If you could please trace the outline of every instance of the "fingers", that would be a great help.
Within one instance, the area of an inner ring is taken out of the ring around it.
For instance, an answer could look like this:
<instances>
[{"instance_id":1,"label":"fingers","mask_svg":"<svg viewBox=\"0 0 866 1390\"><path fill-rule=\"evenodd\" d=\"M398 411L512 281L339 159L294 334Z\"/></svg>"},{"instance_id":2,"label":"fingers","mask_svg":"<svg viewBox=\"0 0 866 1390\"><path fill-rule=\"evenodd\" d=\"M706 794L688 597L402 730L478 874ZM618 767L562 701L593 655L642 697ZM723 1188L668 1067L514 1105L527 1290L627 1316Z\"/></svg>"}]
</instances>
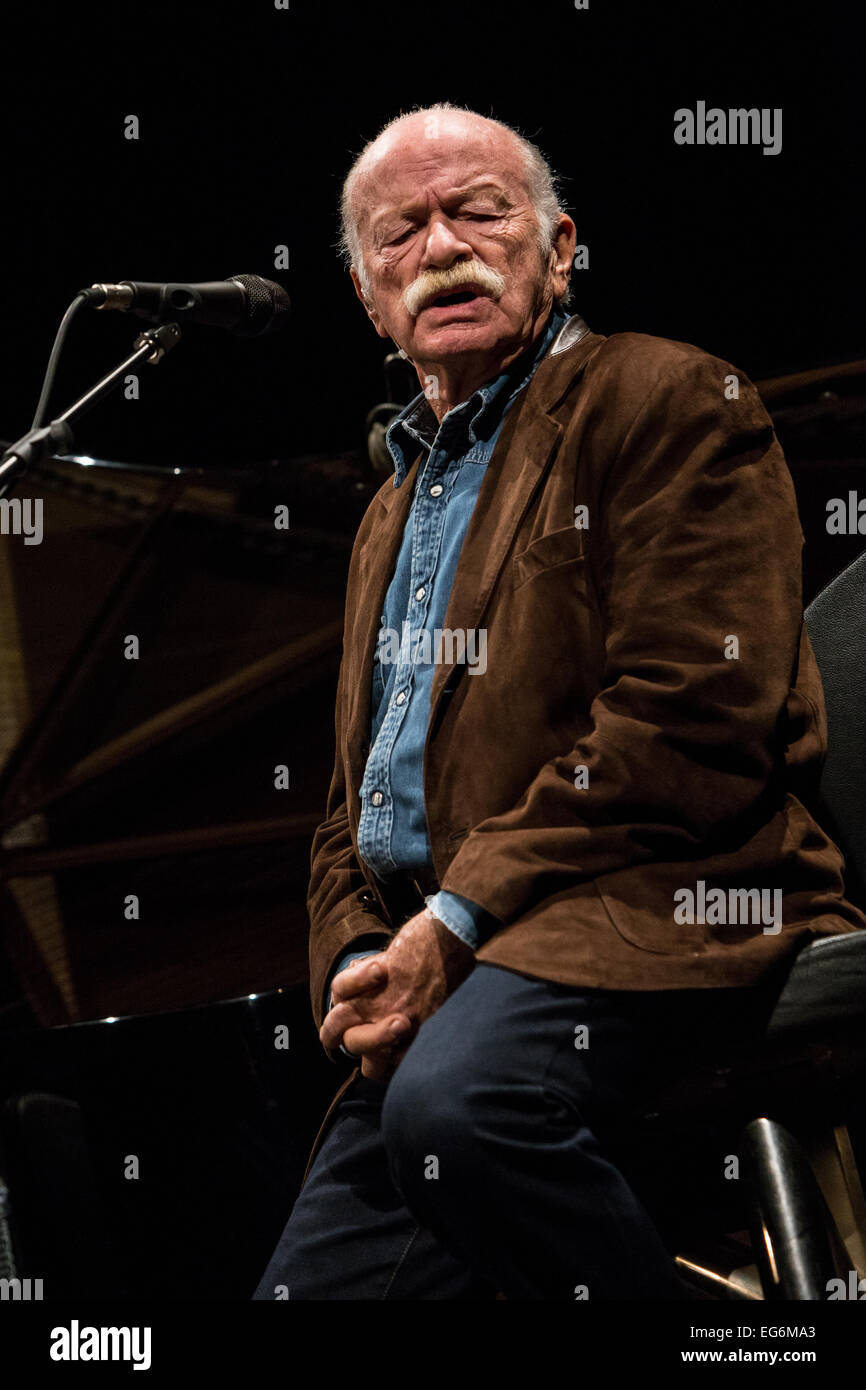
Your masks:
<instances>
[{"instance_id":1,"label":"fingers","mask_svg":"<svg viewBox=\"0 0 866 1390\"><path fill-rule=\"evenodd\" d=\"M388 975L387 968L380 963L380 956L370 957L354 962L333 978L331 986L332 1007L326 1016L319 1034L320 1041L326 1048L336 1048L340 1044L343 1031L354 1023L362 1022L362 1015L357 1008L353 1007L351 1001L371 992L380 990L387 982Z\"/></svg>"},{"instance_id":2,"label":"fingers","mask_svg":"<svg viewBox=\"0 0 866 1390\"><path fill-rule=\"evenodd\" d=\"M394 1064L394 1054L405 1048L412 1034L412 1025L406 1015L392 1015L385 1019L350 1027L343 1033L342 1043L350 1053L364 1057L368 1063L391 1069ZM368 1070L365 1075L374 1074Z\"/></svg>"},{"instance_id":3,"label":"fingers","mask_svg":"<svg viewBox=\"0 0 866 1390\"><path fill-rule=\"evenodd\" d=\"M387 966L382 963L382 956L378 955L355 961L332 979L331 993L334 1004L356 997L360 994L372 989L377 989L387 982L388 975Z\"/></svg>"},{"instance_id":4,"label":"fingers","mask_svg":"<svg viewBox=\"0 0 866 1390\"><path fill-rule=\"evenodd\" d=\"M352 1004L346 1002L334 1005L325 1017L319 1033L319 1038L323 1046L330 1049L336 1049L343 1040L343 1035L346 1029L363 1021L362 1016Z\"/></svg>"},{"instance_id":5,"label":"fingers","mask_svg":"<svg viewBox=\"0 0 866 1390\"><path fill-rule=\"evenodd\" d=\"M335 1003L326 1016L319 1032L319 1038L325 1048L336 1049L341 1042L354 1051L345 1040L344 1034L349 1030L375 1027L387 1031L387 1025L399 1015L388 1013L384 1019L379 1019L372 1023L367 1019L359 1001L345 1001L341 1003ZM408 1018L401 1014L400 1018L405 1019L406 1027L410 1026Z\"/></svg>"}]
</instances>

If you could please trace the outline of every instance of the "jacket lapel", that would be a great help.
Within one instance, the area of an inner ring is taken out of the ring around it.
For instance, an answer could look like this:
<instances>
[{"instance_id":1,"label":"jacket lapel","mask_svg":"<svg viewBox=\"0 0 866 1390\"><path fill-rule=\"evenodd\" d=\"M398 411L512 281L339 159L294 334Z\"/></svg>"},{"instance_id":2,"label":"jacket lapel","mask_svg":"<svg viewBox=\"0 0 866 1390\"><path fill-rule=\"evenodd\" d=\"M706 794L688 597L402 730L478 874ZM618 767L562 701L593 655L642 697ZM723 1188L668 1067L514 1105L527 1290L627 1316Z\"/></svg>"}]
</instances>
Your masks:
<instances>
[{"instance_id":1,"label":"jacket lapel","mask_svg":"<svg viewBox=\"0 0 866 1390\"><path fill-rule=\"evenodd\" d=\"M373 661L385 596L395 568L405 525L413 502L420 452L399 488L394 488L392 478L378 496L380 512L358 554L358 565L352 613L347 613L347 629L345 634L346 666L344 677L344 697L347 701L346 742L351 778L349 786L350 803L354 808L354 825L360 817L359 791L368 750L371 719L371 692Z\"/></svg>"},{"instance_id":2,"label":"jacket lapel","mask_svg":"<svg viewBox=\"0 0 866 1390\"><path fill-rule=\"evenodd\" d=\"M443 626L448 629L467 631L478 627L522 519L559 446L564 426L549 415L593 351L604 340L601 335L589 334L561 354L549 354L537 368L524 397L509 413L481 484L463 544ZM435 728L438 703L457 663L441 662L434 673L429 729Z\"/></svg>"}]
</instances>

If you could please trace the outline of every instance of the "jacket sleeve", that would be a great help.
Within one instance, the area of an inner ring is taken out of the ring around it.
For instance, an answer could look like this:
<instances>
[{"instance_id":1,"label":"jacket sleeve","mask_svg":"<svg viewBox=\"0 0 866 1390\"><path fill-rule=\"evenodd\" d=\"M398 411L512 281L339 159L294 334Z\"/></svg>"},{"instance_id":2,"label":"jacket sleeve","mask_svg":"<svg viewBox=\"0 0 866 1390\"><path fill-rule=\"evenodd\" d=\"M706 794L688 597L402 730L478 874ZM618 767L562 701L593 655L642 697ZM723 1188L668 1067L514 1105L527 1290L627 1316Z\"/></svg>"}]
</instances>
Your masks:
<instances>
[{"instance_id":1,"label":"jacket sleeve","mask_svg":"<svg viewBox=\"0 0 866 1390\"><path fill-rule=\"evenodd\" d=\"M735 367L684 347L647 383L615 380L603 402L604 422L590 445L597 503L587 534L604 640L604 671L580 738L541 767L514 807L473 827L450 864L440 887L468 897L509 924L541 900L585 880L649 861L680 861L707 844L722 844L769 818L781 754L780 731L801 629L801 534L792 479L756 389ZM740 395L728 400L724 384L735 376Z\"/></svg>"},{"instance_id":2,"label":"jacket sleeve","mask_svg":"<svg viewBox=\"0 0 866 1390\"><path fill-rule=\"evenodd\" d=\"M311 853L311 873L307 902L310 925L309 949L312 1009L317 1028L321 1027L325 1012L330 979L339 959L351 944L353 950L379 949L387 944L394 932L378 913L378 904L366 881L355 852L350 830L342 761L343 669L341 664L335 711L336 756L327 802L325 819L315 832Z\"/></svg>"}]
</instances>

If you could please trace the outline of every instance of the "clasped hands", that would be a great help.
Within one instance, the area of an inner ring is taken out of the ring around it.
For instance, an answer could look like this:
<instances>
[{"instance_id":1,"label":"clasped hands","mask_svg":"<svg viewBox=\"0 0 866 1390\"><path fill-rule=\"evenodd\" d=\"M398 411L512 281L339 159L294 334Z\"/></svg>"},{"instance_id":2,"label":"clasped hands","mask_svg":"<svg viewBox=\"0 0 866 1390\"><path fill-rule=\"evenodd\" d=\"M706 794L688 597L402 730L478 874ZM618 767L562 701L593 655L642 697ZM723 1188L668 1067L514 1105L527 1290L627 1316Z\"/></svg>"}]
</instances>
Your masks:
<instances>
[{"instance_id":1,"label":"clasped hands","mask_svg":"<svg viewBox=\"0 0 866 1390\"><path fill-rule=\"evenodd\" d=\"M320 1028L319 1039L327 1049L337 1049L342 1043L346 1050L359 1058L363 1077L383 1081L395 1070L424 1020L435 1012L474 968L475 953L441 922L426 907L403 925L384 951L354 962L334 977L331 988L332 1006Z\"/></svg>"}]
</instances>

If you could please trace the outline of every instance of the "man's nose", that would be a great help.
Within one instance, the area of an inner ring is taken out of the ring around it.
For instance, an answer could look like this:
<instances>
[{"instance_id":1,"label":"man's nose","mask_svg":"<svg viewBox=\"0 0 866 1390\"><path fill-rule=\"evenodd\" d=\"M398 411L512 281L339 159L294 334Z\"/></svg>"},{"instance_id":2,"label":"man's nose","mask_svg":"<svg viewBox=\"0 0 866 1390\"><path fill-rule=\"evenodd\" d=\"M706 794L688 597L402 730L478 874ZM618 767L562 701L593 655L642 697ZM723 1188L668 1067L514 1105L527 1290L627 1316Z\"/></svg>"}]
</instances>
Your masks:
<instances>
[{"instance_id":1,"label":"man's nose","mask_svg":"<svg viewBox=\"0 0 866 1390\"><path fill-rule=\"evenodd\" d=\"M444 268L462 258L472 258L475 254L471 245L460 237L458 228L447 218L442 215L436 215L432 220L428 230L423 258L422 269L428 266Z\"/></svg>"}]
</instances>

